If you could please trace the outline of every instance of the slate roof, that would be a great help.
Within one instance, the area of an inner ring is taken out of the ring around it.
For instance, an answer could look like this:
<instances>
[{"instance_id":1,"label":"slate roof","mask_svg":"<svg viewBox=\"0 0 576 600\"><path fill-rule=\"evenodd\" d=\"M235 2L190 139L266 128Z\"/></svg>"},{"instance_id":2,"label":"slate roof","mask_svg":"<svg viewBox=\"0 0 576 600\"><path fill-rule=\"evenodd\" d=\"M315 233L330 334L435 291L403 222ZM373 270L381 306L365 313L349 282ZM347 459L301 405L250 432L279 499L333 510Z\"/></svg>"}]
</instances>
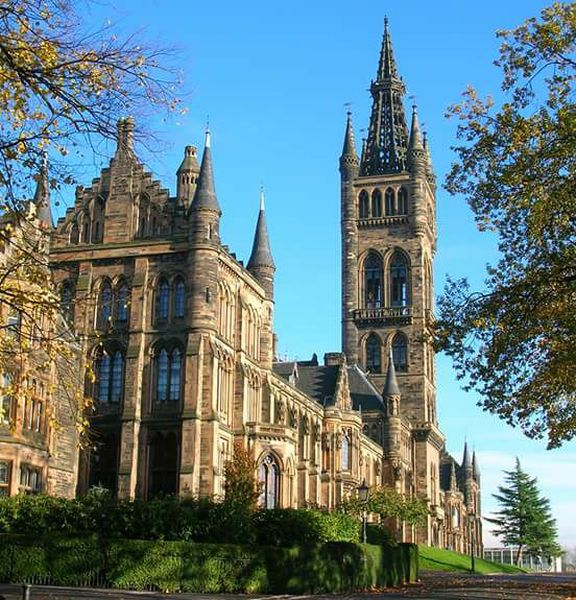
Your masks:
<instances>
[{"instance_id":1,"label":"slate roof","mask_svg":"<svg viewBox=\"0 0 576 600\"><path fill-rule=\"evenodd\" d=\"M315 365L310 367L310 361L297 362L298 376L295 387L315 400L324 407L332 404L335 393L340 365L321 366ZM347 366L348 381L354 410L383 410L383 404L381 396L357 365ZM294 362L279 362L273 364L273 371L288 382L294 368Z\"/></svg>"}]
</instances>

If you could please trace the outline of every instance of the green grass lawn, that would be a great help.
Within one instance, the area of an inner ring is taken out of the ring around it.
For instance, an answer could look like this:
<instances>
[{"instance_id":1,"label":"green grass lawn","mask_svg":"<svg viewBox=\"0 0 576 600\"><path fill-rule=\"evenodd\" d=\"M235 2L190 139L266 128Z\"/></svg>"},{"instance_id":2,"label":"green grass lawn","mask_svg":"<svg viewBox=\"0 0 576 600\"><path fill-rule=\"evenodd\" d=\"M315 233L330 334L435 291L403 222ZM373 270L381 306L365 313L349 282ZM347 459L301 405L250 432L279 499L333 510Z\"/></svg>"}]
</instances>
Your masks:
<instances>
[{"instance_id":1,"label":"green grass lawn","mask_svg":"<svg viewBox=\"0 0 576 600\"><path fill-rule=\"evenodd\" d=\"M419 545L419 569L449 572L470 572L471 564L469 556L451 551L427 546L425 545ZM475 562L475 572L483 574L498 573L520 573L525 571L511 565L505 565L484 560L476 557Z\"/></svg>"}]
</instances>

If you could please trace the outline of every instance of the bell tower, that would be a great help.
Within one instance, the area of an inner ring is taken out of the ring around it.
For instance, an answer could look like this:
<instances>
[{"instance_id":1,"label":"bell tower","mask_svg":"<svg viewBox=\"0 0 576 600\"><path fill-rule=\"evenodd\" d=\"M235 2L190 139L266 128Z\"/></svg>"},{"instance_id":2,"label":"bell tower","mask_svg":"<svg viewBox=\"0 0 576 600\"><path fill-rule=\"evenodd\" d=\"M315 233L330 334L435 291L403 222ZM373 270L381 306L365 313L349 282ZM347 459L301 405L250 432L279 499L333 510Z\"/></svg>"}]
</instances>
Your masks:
<instances>
[{"instance_id":1,"label":"bell tower","mask_svg":"<svg viewBox=\"0 0 576 600\"><path fill-rule=\"evenodd\" d=\"M434 353L425 333L432 319L433 299L432 264L436 243L435 207L435 181L426 147L421 135L416 108L413 107L410 131L407 124L404 106L405 85L397 70L388 24L386 19L376 79L371 84L372 108L367 138L364 142L360 159L356 153L351 117L348 113L343 151L340 160L341 188L342 279L342 327L343 349L350 363L356 362L367 372L378 390L383 390L388 357L391 353L402 394L403 415L415 423L436 422L435 395Z\"/></svg>"}]
</instances>

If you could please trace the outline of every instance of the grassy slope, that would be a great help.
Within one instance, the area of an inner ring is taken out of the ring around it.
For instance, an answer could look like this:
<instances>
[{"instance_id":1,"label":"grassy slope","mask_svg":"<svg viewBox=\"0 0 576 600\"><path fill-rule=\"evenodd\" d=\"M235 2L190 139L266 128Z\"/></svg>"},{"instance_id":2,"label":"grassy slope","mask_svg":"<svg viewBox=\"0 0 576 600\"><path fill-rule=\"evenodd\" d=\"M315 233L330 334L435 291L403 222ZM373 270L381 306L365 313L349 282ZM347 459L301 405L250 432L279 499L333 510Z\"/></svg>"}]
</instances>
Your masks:
<instances>
[{"instance_id":1,"label":"grassy slope","mask_svg":"<svg viewBox=\"0 0 576 600\"><path fill-rule=\"evenodd\" d=\"M423 545L419 545L419 565L420 569L449 572L469 572L471 565L469 556L446 550ZM496 563L477 558L475 560L475 572L484 574L493 573L520 573L525 571L514 566Z\"/></svg>"}]
</instances>

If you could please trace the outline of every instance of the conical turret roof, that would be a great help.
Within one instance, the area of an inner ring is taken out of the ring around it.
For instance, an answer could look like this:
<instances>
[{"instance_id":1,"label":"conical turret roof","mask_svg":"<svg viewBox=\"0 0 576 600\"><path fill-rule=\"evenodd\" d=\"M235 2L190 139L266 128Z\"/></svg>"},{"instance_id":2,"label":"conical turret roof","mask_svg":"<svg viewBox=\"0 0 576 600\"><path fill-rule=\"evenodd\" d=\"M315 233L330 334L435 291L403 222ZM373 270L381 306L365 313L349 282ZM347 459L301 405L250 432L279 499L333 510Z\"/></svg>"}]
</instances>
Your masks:
<instances>
[{"instance_id":1,"label":"conical turret roof","mask_svg":"<svg viewBox=\"0 0 576 600\"><path fill-rule=\"evenodd\" d=\"M401 393L398 385L393 357L392 353L390 350L386 379L383 393L384 397L395 396L399 396Z\"/></svg>"},{"instance_id":2,"label":"conical turret roof","mask_svg":"<svg viewBox=\"0 0 576 600\"><path fill-rule=\"evenodd\" d=\"M211 152L210 137L210 132L206 130L206 139L197 186L191 206L191 210L202 208L216 212L221 213L221 211L216 194L214 181Z\"/></svg>"},{"instance_id":3,"label":"conical turret roof","mask_svg":"<svg viewBox=\"0 0 576 600\"><path fill-rule=\"evenodd\" d=\"M416 105L413 105L412 119L409 143L409 150L413 151L417 150L422 151L424 150L420 129Z\"/></svg>"},{"instance_id":4,"label":"conical turret roof","mask_svg":"<svg viewBox=\"0 0 576 600\"><path fill-rule=\"evenodd\" d=\"M254 238L252 250L247 266L248 270L252 270L256 268L264 266L274 268L275 266L271 252L266 222L265 213L264 190L261 188L260 197L260 208Z\"/></svg>"},{"instance_id":5,"label":"conical turret roof","mask_svg":"<svg viewBox=\"0 0 576 600\"><path fill-rule=\"evenodd\" d=\"M464 448L464 450L462 462L462 466L465 468L472 468L472 464L470 455L468 447L467 441L465 441Z\"/></svg>"},{"instance_id":6,"label":"conical turret roof","mask_svg":"<svg viewBox=\"0 0 576 600\"><path fill-rule=\"evenodd\" d=\"M342 153L342 157L348 156L357 158L357 155L353 127L351 117L351 112L347 112L347 117L346 128Z\"/></svg>"}]
</instances>

